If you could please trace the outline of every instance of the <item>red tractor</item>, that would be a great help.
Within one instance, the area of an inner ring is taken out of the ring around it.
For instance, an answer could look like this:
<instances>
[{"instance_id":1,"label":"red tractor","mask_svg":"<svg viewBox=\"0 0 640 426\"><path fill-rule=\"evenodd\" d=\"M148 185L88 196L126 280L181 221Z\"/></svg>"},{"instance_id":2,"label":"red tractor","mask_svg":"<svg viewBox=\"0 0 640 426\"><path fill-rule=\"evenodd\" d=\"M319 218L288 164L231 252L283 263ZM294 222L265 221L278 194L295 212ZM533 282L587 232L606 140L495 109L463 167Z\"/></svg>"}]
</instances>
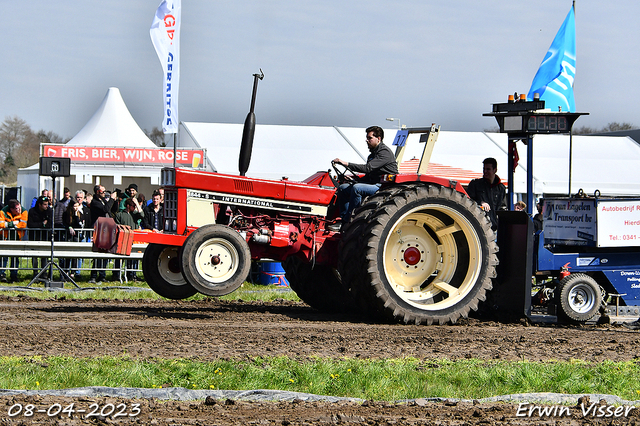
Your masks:
<instances>
[{"instance_id":1,"label":"red tractor","mask_svg":"<svg viewBox=\"0 0 640 426\"><path fill-rule=\"evenodd\" d=\"M336 186L348 179L349 171L334 166L335 178L329 171L316 173L302 182L265 180L245 177L253 140L243 138L240 161L241 176L184 169L162 169L162 183L165 190L164 213L164 231L160 233L137 232L135 240L149 242L143 258L143 270L146 281L155 292L167 298L180 299L199 293L212 296L228 294L239 287L249 274L252 261L266 259L282 262L291 287L303 301L320 310L343 311L362 311L407 323L442 324L455 321L475 310L491 288L498 261L496 236L485 214L466 194L460 183L424 174L439 130L435 125L429 128L408 129L406 133L419 133L426 146L418 173L384 176L381 189L362 203L339 233L329 229L340 220L336 203ZM395 156L400 163L404 149L399 146Z\"/></svg>"}]
</instances>

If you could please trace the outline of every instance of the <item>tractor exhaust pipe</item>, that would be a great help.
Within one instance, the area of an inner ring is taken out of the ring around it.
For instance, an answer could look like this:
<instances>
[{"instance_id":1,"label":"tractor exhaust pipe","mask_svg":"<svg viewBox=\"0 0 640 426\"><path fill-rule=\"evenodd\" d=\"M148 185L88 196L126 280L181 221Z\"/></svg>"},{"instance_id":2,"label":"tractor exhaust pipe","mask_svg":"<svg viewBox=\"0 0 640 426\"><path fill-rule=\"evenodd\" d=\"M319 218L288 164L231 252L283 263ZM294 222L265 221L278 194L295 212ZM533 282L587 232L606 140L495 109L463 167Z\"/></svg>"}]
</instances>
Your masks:
<instances>
[{"instance_id":1,"label":"tractor exhaust pipe","mask_svg":"<svg viewBox=\"0 0 640 426\"><path fill-rule=\"evenodd\" d=\"M245 176L250 163L256 123L254 110L258 83L258 80L262 80L265 76L260 68L260 74L253 74L254 78L254 83L250 111L245 119L239 161L239 168L240 176Z\"/></svg>"}]
</instances>

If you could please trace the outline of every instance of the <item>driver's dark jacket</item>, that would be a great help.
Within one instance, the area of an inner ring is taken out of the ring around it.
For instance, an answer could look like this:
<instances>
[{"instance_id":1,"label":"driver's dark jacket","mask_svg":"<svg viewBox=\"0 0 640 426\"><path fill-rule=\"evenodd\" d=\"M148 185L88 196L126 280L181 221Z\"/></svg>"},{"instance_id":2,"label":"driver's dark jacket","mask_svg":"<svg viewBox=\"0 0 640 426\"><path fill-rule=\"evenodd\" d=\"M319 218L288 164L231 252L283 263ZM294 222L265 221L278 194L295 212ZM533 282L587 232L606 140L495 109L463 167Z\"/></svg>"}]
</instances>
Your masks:
<instances>
[{"instance_id":1,"label":"driver's dark jacket","mask_svg":"<svg viewBox=\"0 0 640 426\"><path fill-rule=\"evenodd\" d=\"M507 206L506 189L500 178L496 175L492 184L487 179L481 178L475 179L470 182L467 188L467 193L471 199L475 201L480 205L484 202L490 205L490 209L487 213L492 223L492 229L497 230L498 222L497 212L501 210L506 210Z\"/></svg>"},{"instance_id":2,"label":"driver's dark jacket","mask_svg":"<svg viewBox=\"0 0 640 426\"><path fill-rule=\"evenodd\" d=\"M381 176L388 174L398 174L398 167L395 156L389 147L382 142L377 146L368 157L366 164L355 164L349 163L349 167L352 171L366 174L359 181L362 183L380 183Z\"/></svg>"}]
</instances>

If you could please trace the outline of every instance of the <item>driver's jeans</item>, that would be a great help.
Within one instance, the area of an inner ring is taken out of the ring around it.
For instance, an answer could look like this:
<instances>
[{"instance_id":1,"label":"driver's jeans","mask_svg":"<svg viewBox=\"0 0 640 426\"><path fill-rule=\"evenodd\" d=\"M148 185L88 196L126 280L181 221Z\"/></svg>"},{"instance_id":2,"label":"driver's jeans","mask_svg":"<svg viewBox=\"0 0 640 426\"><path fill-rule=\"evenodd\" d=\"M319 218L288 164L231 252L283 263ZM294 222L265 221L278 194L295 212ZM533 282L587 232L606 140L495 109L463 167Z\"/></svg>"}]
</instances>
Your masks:
<instances>
[{"instance_id":1,"label":"driver's jeans","mask_svg":"<svg viewBox=\"0 0 640 426\"><path fill-rule=\"evenodd\" d=\"M337 199L340 210L340 214L343 223L348 222L352 212L356 208L361 205L363 199L377 192L381 186L381 184L376 184L356 183L354 184L343 184L339 186L338 191Z\"/></svg>"}]
</instances>

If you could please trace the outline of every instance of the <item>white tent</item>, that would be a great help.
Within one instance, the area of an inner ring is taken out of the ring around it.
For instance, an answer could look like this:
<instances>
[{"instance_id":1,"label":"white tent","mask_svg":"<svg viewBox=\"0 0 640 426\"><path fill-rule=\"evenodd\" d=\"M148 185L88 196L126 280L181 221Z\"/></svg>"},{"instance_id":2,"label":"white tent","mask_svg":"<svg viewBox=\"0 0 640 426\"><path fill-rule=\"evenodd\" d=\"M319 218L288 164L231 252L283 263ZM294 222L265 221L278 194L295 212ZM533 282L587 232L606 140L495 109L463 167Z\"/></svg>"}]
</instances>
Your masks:
<instances>
[{"instance_id":1,"label":"white tent","mask_svg":"<svg viewBox=\"0 0 640 426\"><path fill-rule=\"evenodd\" d=\"M110 86L100 106L85 125L67 144L72 146L131 147L155 147L154 143L143 132L132 117L124 101L118 88Z\"/></svg>"},{"instance_id":2,"label":"white tent","mask_svg":"<svg viewBox=\"0 0 640 426\"><path fill-rule=\"evenodd\" d=\"M110 87L107 92L102 102L96 111L81 130L65 145L69 147L119 147L156 148L155 144L147 137L134 120L125 104L118 88ZM139 191L150 197L152 190L159 185L161 166L123 166L97 162L79 164L71 161L71 176L67 178L60 178L57 186L60 190L57 196L61 196L61 188L68 187L73 191L77 189L83 189L93 192L93 185L100 184L110 191L116 187L123 189L130 183L136 183L139 187ZM32 197L39 195L40 190L46 188L51 189L51 178L39 177L39 164L18 171L18 185L23 187L23 203L30 202Z\"/></svg>"},{"instance_id":3,"label":"white tent","mask_svg":"<svg viewBox=\"0 0 640 426\"><path fill-rule=\"evenodd\" d=\"M640 146L632 139L628 137L604 136L573 136L572 149L571 193L575 194L579 189L583 189L585 193L591 195L598 189L604 195L640 195L640 173L637 168L640 163ZM568 135L536 135L533 139L533 170L537 182L536 194L569 194L569 147L570 143ZM519 142L520 163L526 167L527 157L526 147ZM506 135L500 135L504 140L506 145Z\"/></svg>"},{"instance_id":4,"label":"white tent","mask_svg":"<svg viewBox=\"0 0 640 426\"><path fill-rule=\"evenodd\" d=\"M361 163L366 162L366 145L360 142L360 148L364 148L364 152L356 148L354 143L341 133L340 129L332 127L261 125L256 126L251 160L247 176L271 179L280 179L285 176L292 180L301 181L318 171L331 169L330 162L336 157ZM210 170L226 174L239 174L239 155L243 129L243 124L203 123L188 122L182 124L179 142L180 147L207 147Z\"/></svg>"}]
</instances>

